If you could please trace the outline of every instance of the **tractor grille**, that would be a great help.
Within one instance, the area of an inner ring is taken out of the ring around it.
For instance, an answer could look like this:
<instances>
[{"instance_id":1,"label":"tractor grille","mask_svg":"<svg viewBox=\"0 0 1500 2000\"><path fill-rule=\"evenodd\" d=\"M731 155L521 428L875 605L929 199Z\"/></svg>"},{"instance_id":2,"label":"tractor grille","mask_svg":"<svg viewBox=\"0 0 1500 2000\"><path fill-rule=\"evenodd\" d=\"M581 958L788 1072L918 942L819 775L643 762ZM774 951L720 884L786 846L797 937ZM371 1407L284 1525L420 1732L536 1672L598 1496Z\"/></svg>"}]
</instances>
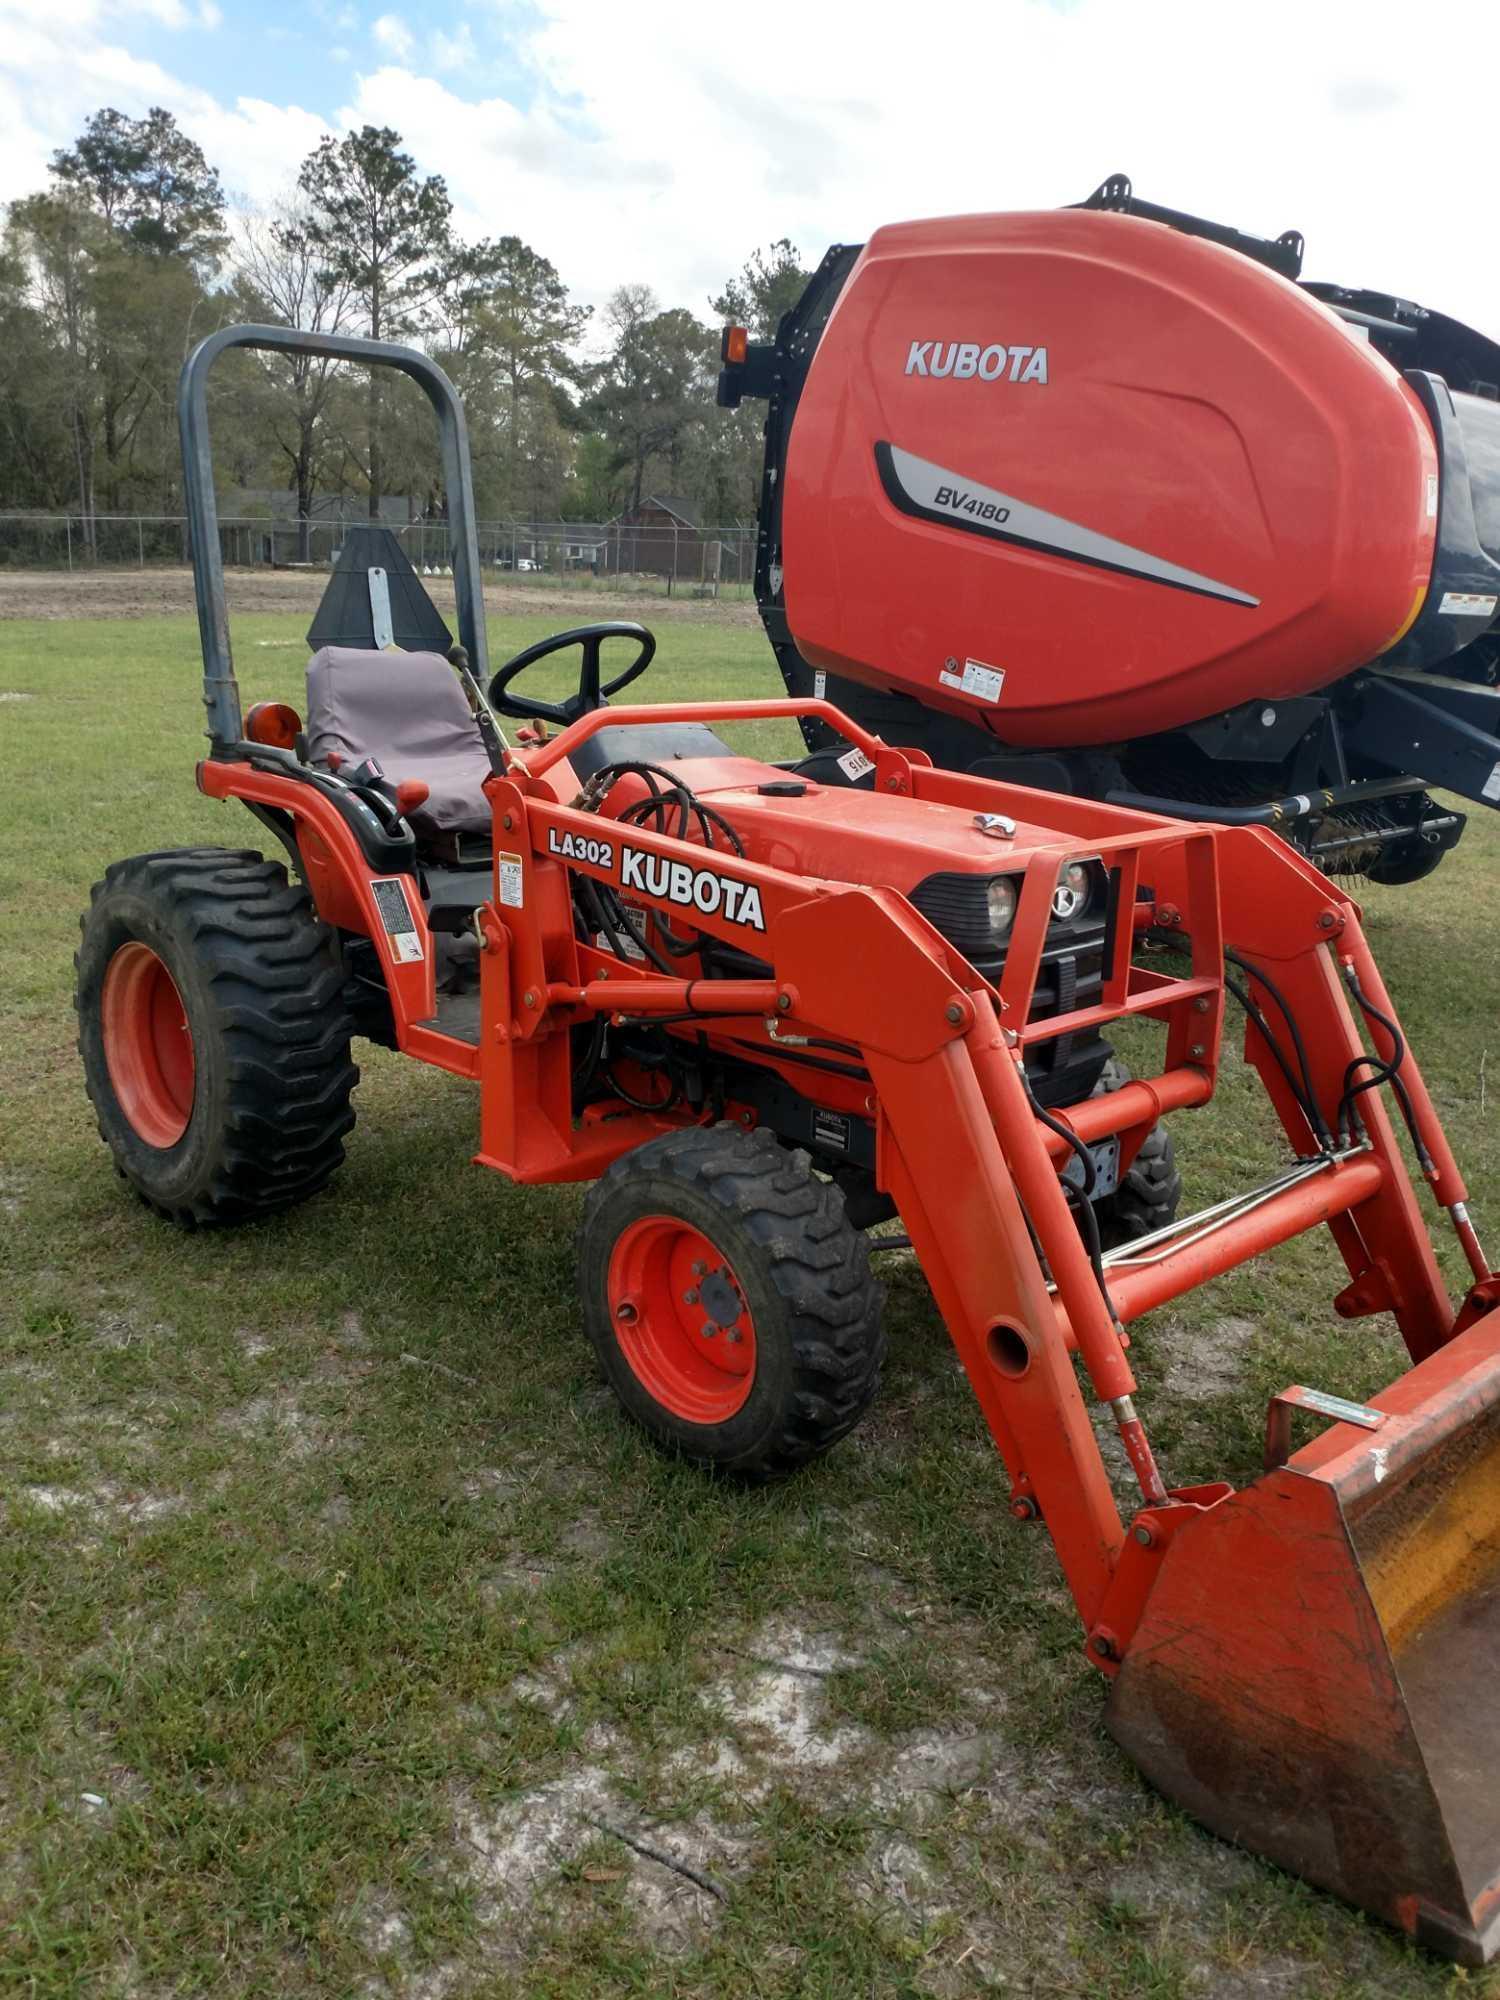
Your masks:
<instances>
[{"instance_id":1,"label":"tractor grille","mask_svg":"<svg viewBox=\"0 0 1500 2000\"><path fill-rule=\"evenodd\" d=\"M1034 1022L1098 1003L1102 990L1106 923L1105 908L1107 889L1102 869L1089 908L1075 921L1054 921L1048 928L1029 1017ZM991 877L941 872L927 878L908 896L912 904L990 982L998 984L1005 962L1005 949L996 942L989 919L988 892ZM1069 1102L1088 1093L1109 1051L1095 1031L1057 1037L1040 1043L1028 1052L1026 1068L1043 1103Z\"/></svg>"},{"instance_id":2,"label":"tractor grille","mask_svg":"<svg viewBox=\"0 0 1500 2000\"><path fill-rule=\"evenodd\" d=\"M1032 1018L1040 1018L1078 1004L1090 1004L1102 977L1102 955L1106 924L1104 909L1106 886L1101 869L1089 906L1076 920L1056 920L1048 927ZM1005 962L1005 946L996 940L990 922L988 894L992 878L956 873L938 873L927 878L908 895L912 905L988 979L997 980Z\"/></svg>"}]
</instances>

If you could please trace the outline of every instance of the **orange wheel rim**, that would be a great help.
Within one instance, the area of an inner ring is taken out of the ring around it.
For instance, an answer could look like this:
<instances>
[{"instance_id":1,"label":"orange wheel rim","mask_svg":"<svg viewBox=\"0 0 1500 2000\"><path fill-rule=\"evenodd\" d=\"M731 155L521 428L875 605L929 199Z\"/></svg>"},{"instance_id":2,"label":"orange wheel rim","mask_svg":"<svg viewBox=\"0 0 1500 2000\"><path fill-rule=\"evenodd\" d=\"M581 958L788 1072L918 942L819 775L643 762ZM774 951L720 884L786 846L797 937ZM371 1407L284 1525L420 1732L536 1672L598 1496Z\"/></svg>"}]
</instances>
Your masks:
<instances>
[{"instance_id":1,"label":"orange wheel rim","mask_svg":"<svg viewBox=\"0 0 1500 2000\"><path fill-rule=\"evenodd\" d=\"M756 1368L756 1338L752 1314L731 1264L705 1235L676 1218L653 1214L628 1226L613 1248L607 1276L607 1295L615 1339L632 1372L655 1401L675 1416L697 1424L721 1424L741 1409L750 1394Z\"/></svg>"},{"instance_id":2,"label":"orange wheel rim","mask_svg":"<svg viewBox=\"0 0 1500 2000\"><path fill-rule=\"evenodd\" d=\"M147 946L135 940L120 947L108 963L101 996L101 1020L104 1055L114 1095L130 1125L145 1143L159 1149L169 1148L183 1138L192 1112L195 1082L195 1060L191 1033L180 994L163 960Z\"/></svg>"}]
</instances>

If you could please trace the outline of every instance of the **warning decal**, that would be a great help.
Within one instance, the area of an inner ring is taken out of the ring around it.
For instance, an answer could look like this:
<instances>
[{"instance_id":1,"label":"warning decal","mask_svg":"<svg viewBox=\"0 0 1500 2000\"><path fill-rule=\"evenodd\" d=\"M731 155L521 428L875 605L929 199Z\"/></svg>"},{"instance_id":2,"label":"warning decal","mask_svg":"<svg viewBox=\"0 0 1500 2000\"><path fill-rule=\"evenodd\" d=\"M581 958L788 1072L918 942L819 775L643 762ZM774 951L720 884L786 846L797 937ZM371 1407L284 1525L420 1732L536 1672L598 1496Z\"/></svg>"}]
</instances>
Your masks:
<instances>
[{"instance_id":1,"label":"warning decal","mask_svg":"<svg viewBox=\"0 0 1500 2000\"><path fill-rule=\"evenodd\" d=\"M521 908L524 904L524 882L522 857L519 853L499 851L496 855L499 900L504 907Z\"/></svg>"},{"instance_id":2,"label":"warning decal","mask_svg":"<svg viewBox=\"0 0 1500 2000\"><path fill-rule=\"evenodd\" d=\"M404 883L401 878L381 878L373 880L371 886L383 926L390 940L394 956L399 963L422 962L424 955L423 948Z\"/></svg>"},{"instance_id":3,"label":"warning decal","mask_svg":"<svg viewBox=\"0 0 1500 2000\"><path fill-rule=\"evenodd\" d=\"M949 660L938 674L939 681L944 686L986 703L993 703L999 701L1005 677L1003 670L972 659L966 659L960 672L956 661Z\"/></svg>"}]
</instances>

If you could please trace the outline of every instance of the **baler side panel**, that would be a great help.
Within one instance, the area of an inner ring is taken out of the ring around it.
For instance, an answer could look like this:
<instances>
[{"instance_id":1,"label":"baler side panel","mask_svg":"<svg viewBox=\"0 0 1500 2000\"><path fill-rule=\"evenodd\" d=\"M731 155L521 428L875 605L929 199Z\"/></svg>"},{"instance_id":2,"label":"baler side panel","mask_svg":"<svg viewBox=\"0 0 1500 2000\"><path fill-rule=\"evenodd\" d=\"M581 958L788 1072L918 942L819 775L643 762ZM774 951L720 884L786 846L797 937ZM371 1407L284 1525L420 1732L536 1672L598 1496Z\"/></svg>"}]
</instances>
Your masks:
<instances>
[{"instance_id":1,"label":"baler side panel","mask_svg":"<svg viewBox=\"0 0 1500 2000\"><path fill-rule=\"evenodd\" d=\"M1025 747L1091 744L1167 730L1252 699L1311 692L1379 654L1415 615L1431 574L1436 518L1436 446L1416 398L1391 367L1297 287L1231 251L1130 217L1070 212L926 221L876 232L846 285L811 365L787 448L781 529L787 619L800 652L815 666L901 692ZM942 521L901 512L883 487L875 449L882 444L951 473ZM1027 508L1075 525L1072 553L1028 540ZM1135 575L1076 554L1084 532L1134 551ZM1008 358L990 377L944 360L963 346ZM1207 579L1208 590L1170 580L1168 570ZM1045 349L1046 379L1026 372ZM962 685L968 662L990 673Z\"/></svg>"}]
</instances>

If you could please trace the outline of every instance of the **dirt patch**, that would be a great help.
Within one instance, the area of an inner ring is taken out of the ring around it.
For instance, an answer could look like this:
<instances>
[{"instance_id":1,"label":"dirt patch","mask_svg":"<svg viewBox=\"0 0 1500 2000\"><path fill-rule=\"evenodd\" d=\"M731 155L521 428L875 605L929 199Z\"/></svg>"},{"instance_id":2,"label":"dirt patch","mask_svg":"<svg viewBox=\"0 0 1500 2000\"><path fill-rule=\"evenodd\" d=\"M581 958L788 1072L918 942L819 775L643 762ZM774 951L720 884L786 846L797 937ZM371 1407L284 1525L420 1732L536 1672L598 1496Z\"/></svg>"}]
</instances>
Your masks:
<instances>
[{"instance_id":1,"label":"dirt patch","mask_svg":"<svg viewBox=\"0 0 1500 2000\"><path fill-rule=\"evenodd\" d=\"M20 1488L21 1497L44 1513L73 1517L96 1526L111 1528L149 1525L181 1511L186 1503L178 1496L131 1492L107 1482L85 1490L38 1483Z\"/></svg>"},{"instance_id":2,"label":"dirt patch","mask_svg":"<svg viewBox=\"0 0 1500 2000\"><path fill-rule=\"evenodd\" d=\"M184 567L63 571L0 570L0 618L74 619L145 618L195 611L192 570ZM575 614L570 622L615 617L645 618L649 622L696 621L756 628L759 617L751 601L664 597L650 592L572 587L553 583L520 584L485 582L486 610L502 616L542 615L564 611ZM316 609L330 574L325 570L229 569L225 576L230 613L298 614ZM447 616L454 611L452 578L426 577L423 584L440 612Z\"/></svg>"},{"instance_id":3,"label":"dirt patch","mask_svg":"<svg viewBox=\"0 0 1500 2000\"><path fill-rule=\"evenodd\" d=\"M660 1949L679 1952L699 1945L727 1899L732 1881L748 1864L750 1843L707 1821L660 1823L647 1820L617 1797L608 1773L599 1765L582 1765L548 1784L531 1789L494 1812L461 1812L456 1830L467 1853L469 1874L481 1897L486 1927L509 1933L553 1875L572 1867L585 1888L613 1887L616 1883L639 1929Z\"/></svg>"},{"instance_id":4,"label":"dirt patch","mask_svg":"<svg viewBox=\"0 0 1500 2000\"><path fill-rule=\"evenodd\" d=\"M220 1425L238 1437L264 1439L274 1435L281 1450L288 1459L306 1460L326 1450L330 1441L323 1426L288 1392L280 1390L255 1397L236 1409L224 1412L219 1419Z\"/></svg>"},{"instance_id":5,"label":"dirt patch","mask_svg":"<svg viewBox=\"0 0 1500 2000\"><path fill-rule=\"evenodd\" d=\"M1175 1317L1152 1329L1150 1336L1154 1349L1166 1363L1165 1392L1189 1402L1211 1401L1234 1392L1242 1386L1245 1360L1258 1328L1252 1320L1228 1315L1204 1325L1190 1326Z\"/></svg>"}]
</instances>

